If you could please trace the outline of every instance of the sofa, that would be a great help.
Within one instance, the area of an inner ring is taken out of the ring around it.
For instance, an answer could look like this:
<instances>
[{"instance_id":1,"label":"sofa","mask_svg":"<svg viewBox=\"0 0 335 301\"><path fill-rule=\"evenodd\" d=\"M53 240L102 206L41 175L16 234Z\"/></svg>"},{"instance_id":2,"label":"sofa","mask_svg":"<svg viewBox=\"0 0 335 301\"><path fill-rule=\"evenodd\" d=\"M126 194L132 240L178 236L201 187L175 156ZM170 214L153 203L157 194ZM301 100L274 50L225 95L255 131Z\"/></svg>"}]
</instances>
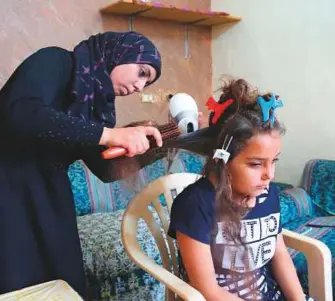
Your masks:
<instances>
[{"instance_id":1,"label":"sofa","mask_svg":"<svg viewBox=\"0 0 335 301\"><path fill-rule=\"evenodd\" d=\"M331 160L313 159L306 163L305 167L302 174L301 184L297 187L286 187L279 193L283 228L317 239L325 243L330 249L332 256L332 275L333 295L335 295L335 238L335 161ZM307 279L307 265L304 256L300 253L290 250L291 257L293 258L300 280L306 292L308 288Z\"/></svg>"},{"instance_id":2,"label":"sofa","mask_svg":"<svg viewBox=\"0 0 335 301\"><path fill-rule=\"evenodd\" d=\"M187 172L200 173L204 163L203 158L186 151L179 151L169 171L167 168L168 162L164 159L160 160L141 170L139 180L135 184L128 180L123 180L107 184L103 183L93 175L83 163L77 160L68 171L74 195L77 218L78 229L82 247L84 263L90 299L95 300L164 300L165 291L163 286L133 263L124 251L120 235L121 220L125 209L128 203L135 194L149 182L169 172ZM335 254L335 205L332 201L335 195L335 161L325 160L312 160L306 164L302 177L302 184L296 187L286 183L276 183L279 191L283 227L311 237L319 239L327 244L334 258ZM145 223L141 222L139 226L138 238L144 251L159 264L160 256L155 243ZM300 280L305 290L308 290L306 261L303 255L292 250L289 250L297 269Z\"/></svg>"}]
</instances>

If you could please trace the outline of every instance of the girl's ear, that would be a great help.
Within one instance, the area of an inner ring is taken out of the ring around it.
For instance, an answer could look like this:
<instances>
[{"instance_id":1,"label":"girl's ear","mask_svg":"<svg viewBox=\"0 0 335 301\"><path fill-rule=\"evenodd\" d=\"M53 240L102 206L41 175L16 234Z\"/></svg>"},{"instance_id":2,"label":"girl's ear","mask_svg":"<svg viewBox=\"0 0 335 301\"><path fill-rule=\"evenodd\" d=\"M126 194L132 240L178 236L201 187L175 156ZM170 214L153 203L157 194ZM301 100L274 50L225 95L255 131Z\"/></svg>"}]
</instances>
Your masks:
<instances>
[{"instance_id":1,"label":"girl's ear","mask_svg":"<svg viewBox=\"0 0 335 301\"><path fill-rule=\"evenodd\" d=\"M232 179L232 177L230 171L230 163L227 163L226 165L226 169L227 177L229 180L230 182Z\"/></svg>"}]
</instances>

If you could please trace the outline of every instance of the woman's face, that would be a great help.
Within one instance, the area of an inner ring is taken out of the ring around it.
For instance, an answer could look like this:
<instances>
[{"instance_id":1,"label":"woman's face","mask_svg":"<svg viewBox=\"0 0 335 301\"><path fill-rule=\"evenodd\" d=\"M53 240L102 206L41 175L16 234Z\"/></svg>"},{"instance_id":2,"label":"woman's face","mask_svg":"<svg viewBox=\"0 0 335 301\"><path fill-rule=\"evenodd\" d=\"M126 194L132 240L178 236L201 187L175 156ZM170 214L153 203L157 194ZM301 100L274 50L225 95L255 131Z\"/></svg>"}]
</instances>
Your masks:
<instances>
[{"instance_id":1,"label":"woman's face","mask_svg":"<svg viewBox=\"0 0 335 301\"><path fill-rule=\"evenodd\" d=\"M146 86L150 85L155 79L157 74L155 69L151 65L145 64L137 64L134 63L130 64L125 64L116 66L112 71L110 75L111 80L113 84L114 91L116 96L126 96L131 94L135 92L141 92L144 88Z\"/></svg>"}]
</instances>

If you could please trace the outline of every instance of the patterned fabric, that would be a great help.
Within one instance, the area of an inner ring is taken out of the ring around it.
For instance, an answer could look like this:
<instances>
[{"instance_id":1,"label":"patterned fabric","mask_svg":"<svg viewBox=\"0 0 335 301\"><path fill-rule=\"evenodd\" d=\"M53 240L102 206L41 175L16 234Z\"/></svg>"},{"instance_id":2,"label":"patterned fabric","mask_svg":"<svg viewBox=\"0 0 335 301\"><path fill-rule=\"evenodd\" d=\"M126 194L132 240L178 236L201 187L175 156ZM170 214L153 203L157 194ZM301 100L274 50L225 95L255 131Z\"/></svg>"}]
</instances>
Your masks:
<instances>
[{"instance_id":1,"label":"patterned fabric","mask_svg":"<svg viewBox=\"0 0 335 301\"><path fill-rule=\"evenodd\" d=\"M309 221L308 226L321 227L335 227L335 216L330 216L332 217L318 217L313 219Z\"/></svg>"},{"instance_id":2,"label":"patterned fabric","mask_svg":"<svg viewBox=\"0 0 335 301\"><path fill-rule=\"evenodd\" d=\"M146 285L135 288L130 292L121 293L111 297L107 299L109 301L142 301L146 300L151 301L149 300L156 301L165 301L165 288L162 284L158 283L151 286L150 287ZM98 299L100 300L104 300L106 299Z\"/></svg>"},{"instance_id":3,"label":"patterned fabric","mask_svg":"<svg viewBox=\"0 0 335 301\"><path fill-rule=\"evenodd\" d=\"M335 161L331 160L312 160L307 163L303 173L303 183L302 187L309 193L312 199L314 204L318 207L321 212L327 215L335 215L335 201L334 203L335 195Z\"/></svg>"},{"instance_id":4,"label":"patterned fabric","mask_svg":"<svg viewBox=\"0 0 335 301\"><path fill-rule=\"evenodd\" d=\"M294 186L290 184L286 183L278 182L273 182L275 183L277 187L280 192L285 190L288 189L293 188Z\"/></svg>"},{"instance_id":5,"label":"patterned fabric","mask_svg":"<svg viewBox=\"0 0 335 301\"><path fill-rule=\"evenodd\" d=\"M303 175L302 187L304 190L296 188L286 191L280 193L282 218L283 218L284 227L288 229L308 236L319 240L323 242L330 248L333 260L333 270L332 274L333 282L333 293L335 293L335 247L334 243L335 239L335 224L334 217L327 217L335 211L333 202L335 194L335 161L325 160L311 160L306 164ZM302 253L290 250L299 278L305 291L308 292L308 274L306 258Z\"/></svg>"},{"instance_id":6,"label":"patterned fabric","mask_svg":"<svg viewBox=\"0 0 335 301\"><path fill-rule=\"evenodd\" d=\"M94 35L78 44L74 50L74 58L75 62L74 71L74 78L72 87L73 97L73 101L67 111L70 116L81 117L84 121L92 120L111 127L115 126L115 105L114 107L115 95L113 85L110 78L110 74L115 67L119 65L132 63L141 64L151 64L156 70L156 81L159 77L161 72L161 58L159 52L152 42L141 34L134 32L117 33L115 32L106 32L106 33Z\"/></svg>"},{"instance_id":7,"label":"patterned fabric","mask_svg":"<svg viewBox=\"0 0 335 301\"><path fill-rule=\"evenodd\" d=\"M268 266L264 266L264 267L256 271L250 276L248 277L244 274L240 274L236 275L236 279L232 280L232 277L227 277L227 275L216 275L219 285L229 291L237 295L235 292L237 292L242 289L243 291L242 299L248 301L255 301L259 300L264 301L286 301L285 297L281 291L280 287L275 280L270 268ZM306 301L313 301L314 299L306 295L305 298ZM260 289L255 291L251 289L256 287Z\"/></svg>"},{"instance_id":8,"label":"patterned fabric","mask_svg":"<svg viewBox=\"0 0 335 301\"><path fill-rule=\"evenodd\" d=\"M216 275L217 280L220 286L231 293L238 296L244 300L249 301L255 301L259 300L263 301L268 300L278 301L282 300L282 294L278 285L270 276L270 272L269 267L265 266L248 275L238 273L234 278L230 275L222 274ZM238 295L241 290L243 293Z\"/></svg>"},{"instance_id":9,"label":"patterned fabric","mask_svg":"<svg viewBox=\"0 0 335 301\"><path fill-rule=\"evenodd\" d=\"M288 224L292 226L292 230L296 232L307 236L313 238L317 239L325 243L330 249L332 256L332 265L333 269L332 272L333 294L335 293L335 247L334 243L335 239L335 227L315 227L311 225L315 224L324 223L325 225L334 223L334 217L329 217L324 219L316 218L311 219L307 218ZM296 250L289 249L289 252L292 258L294 263L301 283L304 289L305 293L308 292L308 275L307 262L305 256L300 252L294 251ZM331 219L328 221L325 219ZM296 226L300 223L300 226Z\"/></svg>"},{"instance_id":10,"label":"patterned fabric","mask_svg":"<svg viewBox=\"0 0 335 301\"><path fill-rule=\"evenodd\" d=\"M74 194L75 206L77 216L87 214L91 212L91 208L87 179L87 175L86 171L83 167L83 163L76 161L70 166L68 174L70 181L73 194Z\"/></svg>"},{"instance_id":11,"label":"patterned fabric","mask_svg":"<svg viewBox=\"0 0 335 301\"><path fill-rule=\"evenodd\" d=\"M292 221L284 225L283 224L283 228L287 229L288 230L294 231L302 225L304 225L308 223L311 219L310 217L303 217L303 218Z\"/></svg>"},{"instance_id":12,"label":"patterned fabric","mask_svg":"<svg viewBox=\"0 0 335 301\"><path fill-rule=\"evenodd\" d=\"M122 180L111 183L104 183L97 178L86 166L83 162L78 161L71 165L68 172L72 185L77 215L82 215L90 213L107 212L113 212L119 210L125 209L129 201L133 198L136 193L153 180L170 173L184 172L201 173L204 163L204 158L188 151L179 151L170 169L168 171L168 163L166 159L161 159L142 169L139 173L139 178L137 182L133 183L128 180Z\"/></svg>"},{"instance_id":13,"label":"patterned fabric","mask_svg":"<svg viewBox=\"0 0 335 301\"><path fill-rule=\"evenodd\" d=\"M314 210L312 202L309 195L306 192L306 191L300 188L292 188L283 191L279 193L279 197L281 210L281 221L284 226L288 223L304 217L314 217Z\"/></svg>"},{"instance_id":14,"label":"patterned fabric","mask_svg":"<svg viewBox=\"0 0 335 301\"><path fill-rule=\"evenodd\" d=\"M164 292L163 286L158 284L158 282L134 264L125 252L120 235L121 223L124 210L111 213L98 213L77 217L78 229L82 247L85 270L90 296L93 300L99 300L103 301L112 300L164 300L160 297ZM162 264L157 246L152 235L144 221L140 221L138 227L138 239L143 250L151 258L159 264Z\"/></svg>"}]
</instances>

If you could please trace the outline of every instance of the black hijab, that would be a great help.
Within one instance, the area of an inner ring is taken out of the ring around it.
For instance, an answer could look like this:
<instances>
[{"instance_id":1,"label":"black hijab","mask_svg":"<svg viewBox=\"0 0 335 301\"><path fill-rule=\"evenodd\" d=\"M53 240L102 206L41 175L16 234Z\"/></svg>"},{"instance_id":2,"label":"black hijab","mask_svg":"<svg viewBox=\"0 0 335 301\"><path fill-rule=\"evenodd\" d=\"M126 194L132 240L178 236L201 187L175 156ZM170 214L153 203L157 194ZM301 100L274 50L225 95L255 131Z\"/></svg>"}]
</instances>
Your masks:
<instances>
[{"instance_id":1,"label":"black hijab","mask_svg":"<svg viewBox=\"0 0 335 301\"><path fill-rule=\"evenodd\" d=\"M70 116L80 117L86 121L90 120L95 121L112 128L115 124L115 96L110 76L111 71L118 65L133 63L142 64L148 64L155 68L157 74L154 81L158 79L161 73L161 57L155 45L147 38L141 34L136 32L127 32L123 33L107 32L106 33L94 35L78 44L74 49L74 57L75 63L74 78L72 86L73 99L67 111Z\"/></svg>"}]
</instances>

